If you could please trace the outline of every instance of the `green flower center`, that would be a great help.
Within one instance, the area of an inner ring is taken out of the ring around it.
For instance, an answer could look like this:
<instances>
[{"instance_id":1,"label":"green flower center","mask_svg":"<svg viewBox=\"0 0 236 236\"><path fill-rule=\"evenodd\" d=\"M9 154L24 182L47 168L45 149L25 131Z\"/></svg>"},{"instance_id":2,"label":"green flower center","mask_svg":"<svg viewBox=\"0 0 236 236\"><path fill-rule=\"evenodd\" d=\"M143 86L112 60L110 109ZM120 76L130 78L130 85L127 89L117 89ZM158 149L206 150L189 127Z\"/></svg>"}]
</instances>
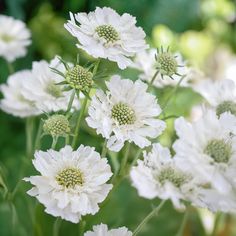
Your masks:
<instances>
[{"instance_id":1,"label":"green flower center","mask_svg":"<svg viewBox=\"0 0 236 236\"><path fill-rule=\"evenodd\" d=\"M66 75L66 79L69 84L71 87L79 90L88 92L93 84L93 79L92 81L93 75L90 71L89 71L81 66L77 65L75 67L68 71Z\"/></svg>"},{"instance_id":2,"label":"green flower center","mask_svg":"<svg viewBox=\"0 0 236 236\"><path fill-rule=\"evenodd\" d=\"M106 39L105 40L107 44L112 43L113 43L119 40L119 35L117 31L115 30L113 26L109 25L102 25L98 26L95 30L100 38Z\"/></svg>"},{"instance_id":3,"label":"green flower center","mask_svg":"<svg viewBox=\"0 0 236 236\"><path fill-rule=\"evenodd\" d=\"M58 183L60 185L67 188L74 188L78 185L82 185L83 183L83 178L82 174L79 169L73 168L69 168L65 169L58 174L57 173L56 180Z\"/></svg>"},{"instance_id":4,"label":"green flower center","mask_svg":"<svg viewBox=\"0 0 236 236\"><path fill-rule=\"evenodd\" d=\"M171 167L164 167L158 174L157 178L159 182L163 185L167 182L171 182L174 186L178 188L182 186L185 182L186 183L189 178L189 176L182 172L175 169Z\"/></svg>"},{"instance_id":5,"label":"green flower center","mask_svg":"<svg viewBox=\"0 0 236 236\"><path fill-rule=\"evenodd\" d=\"M135 113L133 109L131 108L126 104L122 103L117 103L119 104L114 105L111 111L111 114L112 118L116 120L119 124L120 125L129 125L134 124L134 123L136 119Z\"/></svg>"},{"instance_id":6,"label":"green flower center","mask_svg":"<svg viewBox=\"0 0 236 236\"><path fill-rule=\"evenodd\" d=\"M70 133L70 125L68 120L64 115L60 115L56 114L48 118L45 122L43 126L44 132L51 135L52 136L64 136Z\"/></svg>"},{"instance_id":7,"label":"green flower center","mask_svg":"<svg viewBox=\"0 0 236 236\"><path fill-rule=\"evenodd\" d=\"M229 112L234 115L236 116L236 103L235 103L231 101L225 101L223 102L217 106L216 111L216 113L219 117L222 113L226 112Z\"/></svg>"},{"instance_id":8,"label":"green flower center","mask_svg":"<svg viewBox=\"0 0 236 236\"><path fill-rule=\"evenodd\" d=\"M178 64L175 58L171 53L167 52L163 52L157 56L157 67L162 75L172 76L172 75L176 74L177 70Z\"/></svg>"},{"instance_id":9,"label":"green flower center","mask_svg":"<svg viewBox=\"0 0 236 236\"><path fill-rule=\"evenodd\" d=\"M210 156L215 162L220 163L227 163L229 160L231 156L232 152L232 148L230 144L225 142L224 140L219 140L215 139L208 142L208 143L204 151L205 153L206 154Z\"/></svg>"},{"instance_id":10,"label":"green flower center","mask_svg":"<svg viewBox=\"0 0 236 236\"><path fill-rule=\"evenodd\" d=\"M14 36L13 38L12 36L7 34L2 34L4 35L0 35L0 39L5 42L8 43L14 40Z\"/></svg>"},{"instance_id":11,"label":"green flower center","mask_svg":"<svg viewBox=\"0 0 236 236\"><path fill-rule=\"evenodd\" d=\"M46 92L53 96L53 97L58 98L62 96L62 92L60 87L57 85L53 83L49 83L51 84L48 84L46 88Z\"/></svg>"}]
</instances>

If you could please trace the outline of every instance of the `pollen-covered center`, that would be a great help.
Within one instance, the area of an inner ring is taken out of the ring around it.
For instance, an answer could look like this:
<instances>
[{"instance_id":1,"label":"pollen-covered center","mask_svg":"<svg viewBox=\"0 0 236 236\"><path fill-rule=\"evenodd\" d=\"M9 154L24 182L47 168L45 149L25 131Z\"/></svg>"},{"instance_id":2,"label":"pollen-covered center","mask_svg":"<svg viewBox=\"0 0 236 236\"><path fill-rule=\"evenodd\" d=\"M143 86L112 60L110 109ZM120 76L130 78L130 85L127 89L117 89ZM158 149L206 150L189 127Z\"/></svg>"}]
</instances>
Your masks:
<instances>
[{"instance_id":1,"label":"pollen-covered center","mask_svg":"<svg viewBox=\"0 0 236 236\"><path fill-rule=\"evenodd\" d=\"M171 53L167 52L163 52L157 56L157 68L159 69L160 73L164 75L171 76L175 74L176 74L177 70L178 64L175 58Z\"/></svg>"},{"instance_id":2,"label":"pollen-covered center","mask_svg":"<svg viewBox=\"0 0 236 236\"><path fill-rule=\"evenodd\" d=\"M130 125L134 123L136 119L135 113L133 109L128 105L124 103L118 103L112 107L111 114L112 118L116 120L119 124L120 125Z\"/></svg>"},{"instance_id":3,"label":"pollen-covered center","mask_svg":"<svg viewBox=\"0 0 236 236\"><path fill-rule=\"evenodd\" d=\"M10 35L6 34L2 34L1 36L0 34L0 39L5 42L8 43L12 42L14 39L14 37Z\"/></svg>"},{"instance_id":4,"label":"pollen-covered center","mask_svg":"<svg viewBox=\"0 0 236 236\"><path fill-rule=\"evenodd\" d=\"M163 185L167 182L171 182L174 186L178 188L180 187L185 183L186 183L189 178L189 176L184 173L173 168L168 166L168 167L163 168L158 174L157 178L159 182Z\"/></svg>"},{"instance_id":5,"label":"pollen-covered center","mask_svg":"<svg viewBox=\"0 0 236 236\"><path fill-rule=\"evenodd\" d=\"M78 185L82 185L83 183L83 178L82 174L80 170L76 168L69 168L65 169L56 175L56 179L57 183L62 186L68 188L74 188Z\"/></svg>"},{"instance_id":6,"label":"pollen-covered center","mask_svg":"<svg viewBox=\"0 0 236 236\"><path fill-rule=\"evenodd\" d=\"M228 143L221 139L218 140L216 139L209 141L204 151L205 153L206 154L210 156L215 162L220 163L227 163L229 160L231 156L232 152L232 146Z\"/></svg>"},{"instance_id":7,"label":"pollen-covered center","mask_svg":"<svg viewBox=\"0 0 236 236\"><path fill-rule=\"evenodd\" d=\"M119 40L119 35L118 33L113 26L109 25L101 25L99 26L95 29L95 30L100 38L101 38L105 39L106 43L113 43Z\"/></svg>"},{"instance_id":8,"label":"pollen-covered center","mask_svg":"<svg viewBox=\"0 0 236 236\"><path fill-rule=\"evenodd\" d=\"M73 88L83 91L89 91L89 90L93 84L93 79L92 81L93 75L90 71L89 71L81 66L77 65L76 66L68 71L66 75L66 79L70 86Z\"/></svg>"},{"instance_id":9,"label":"pollen-covered center","mask_svg":"<svg viewBox=\"0 0 236 236\"><path fill-rule=\"evenodd\" d=\"M217 106L216 111L216 112L219 117L222 113L226 112L229 112L234 115L236 116L236 103L235 103L231 101L225 101L223 102Z\"/></svg>"},{"instance_id":10,"label":"pollen-covered center","mask_svg":"<svg viewBox=\"0 0 236 236\"><path fill-rule=\"evenodd\" d=\"M57 85L53 83L49 83L46 88L46 92L53 96L53 97L58 98L62 96L62 92L60 87Z\"/></svg>"}]
</instances>

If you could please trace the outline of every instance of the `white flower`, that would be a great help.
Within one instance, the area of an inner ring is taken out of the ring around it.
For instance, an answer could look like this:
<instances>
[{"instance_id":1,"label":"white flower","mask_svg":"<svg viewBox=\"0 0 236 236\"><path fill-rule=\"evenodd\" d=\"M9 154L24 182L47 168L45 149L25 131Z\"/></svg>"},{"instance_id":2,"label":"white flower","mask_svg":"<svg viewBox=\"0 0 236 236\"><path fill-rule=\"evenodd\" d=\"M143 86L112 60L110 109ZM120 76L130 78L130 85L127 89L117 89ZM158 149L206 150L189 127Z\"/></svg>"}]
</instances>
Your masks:
<instances>
[{"instance_id":1,"label":"white flower","mask_svg":"<svg viewBox=\"0 0 236 236\"><path fill-rule=\"evenodd\" d=\"M0 26L1 24L0 31L0 55L8 61L11 62L13 61L17 58L25 56L26 52L26 46L30 45L31 42L30 37L30 32L26 27L25 23L19 20L17 20L11 17L3 15L0 15Z\"/></svg>"},{"instance_id":2,"label":"white flower","mask_svg":"<svg viewBox=\"0 0 236 236\"><path fill-rule=\"evenodd\" d=\"M150 82L154 75L158 69L158 63L156 59L155 60L155 55L159 55L160 57L161 53L158 54L156 49L152 48L153 49L142 51L136 54L136 56L134 60L134 62L131 66L141 71L140 78L143 80ZM172 79L171 80L170 76L164 74L160 71L155 80L153 84L157 87L162 87L167 86L169 85L174 86L178 83L181 78L181 75L188 75L188 70L185 65L185 63L182 59L181 55L179 54L172 55L171 53L168 53L169 57L166 59L172 59L172 63L174 62L173 68L169 69L173 70L171 74ZM186 76L181 83L181 86L188 86L188 82L191 78L189 76L187 80ZM165 63L166 65L169 63Z\"/></svg>"},{"instance_id":3,"label":"white flower","mask_svg":"<svg viewBox=\"0 0 236 236\"><path fill-rule=\"evenodd\" d=\"M1 85L0 90L3 94L4 98L0 101L0 108L6 112L15 116L22 117L22 118L36 115L40 114L40 112L35 106L34 102L31 102L33 101L27 99L23 94L26 89L25 86L29 81L33 79L32 76L31 72L28 70L25 70L18 72L9 76L8 81L7 79L7 84Z\"/></svg>"},{"instance_id":4,"label":"white flower","mask_svg":"<svg viewBox=\"0 0 236 236\"><path fill-rule=\"evenodd\" d=\"M73 90L67 91L63 91L64 85L56 85L64 80L63 77L53 72L50 68L55 68L63 73L65 70L64 66L63 66L56 57L49 63L43 60L38 62L33 62L32 71L33 79L29 81L26 85L27 90L24 92L24 96L29 100L36 103L37 108L43 112L56 112L62 110L66 112L72 91ZM73 108L79 109L79 103L76 97L73 104Z\"/></svg>"},{"instance_id":5,"label":"white flower","mask_svg":"<svg viewBox=\"0 0 236 236\"><path fill-rule=\"evenodd\" d=\"M219 80L215 81L208 79L197 84L193 87L195 91L196 91L201 94L212 107L215 108L217 115L220 115L225 112L230 112L234 115L236 115L236 89L235 82L231 80L226 79L224 80Z\"/></svg>"},{"instance_id":6,"label":"white flower","mask_svg":"<svg viewBox=\"0 0 236 236\"><path fill-rule=\"evenodd\" d=\"M93 231L89 231L84 234L84 236L132 236L132 232L130 231L125 227L121 227L117 229L108 230L108 229L107 225L103 224L98 225L94 226L93 227Z\"/></svg>"},{"instance_id":7,"label":"white flower","mask_svg":"<svg viewBox=\"0 0 236 236\"><path fill-rule=\"evenodd\" d=\"M176 140L173 147L179 159L182 159L182 162L188 164L189 161L192 167L203 179L217 190L220 194L226 194L232 190L232 184L236 185L232 182L235 178L236 158L236 117L227 112L218 117L213 110L206 110L202 117L194 123L189 123L183 118L176 119L175 128L179 139Z\"/></svg>"},{"instance_id":8,"label":"white flower","mask_svg":"<svg viewBox=\"0 0 236 236\"><path fill-rule=\"evenodd\" d=\"M118 66L122 69L124 69L133 62L129 58L133 56L138 52L147 48L144 38L145 38L145 34L141 27L135 27L136 19L130 15L126 13L121 16L112 9L107 7L101 8L97 7L94 12L90 12L89 14L83 13L78 13L74 15L70 12L70 19L66 25L65 23L65 28L75 37L78 39L79 43L76 47L83 49L89 54L96 58L106 58L111 61L117 62ZM76 20L80 24L78 25L76 24Z\"/></svg>"},{"instance_id":9,"label":"white flower","mask_svg":"<svg viewBox=\"0 0 236 236\"><path fill-rule=\"evenodd\" d=\"M89 126L96 129L97 133L102 135L104 138L108 139L108 149L115 151L119 151L123 146L125 141L133 142L137 145L142 148L150 145L151 143L147 138L154 138L161 134L165 127L165 122L162 121L156 118L161 113L161 109L158 104L155 96L146 92L148 86L139 80L134 82L128 79L122 79L116 75L111 78L110 82L106 82L108 90L105 94L102 90L98 90L92 100L88 110L89 116L86 120Z\"/></svg>"},{"instance_id":10,"label":"white flower","mask_svg":"<svg viewBox=\"0 0 236 236\"><path fill-rule=\"evenodd\" d=\"M144 160L138 160L138 165L132 168L130 174L133 186L138 190L139 195L143 197L148 199L152 199L158 197L165 200L170 199L173 203L175 207L183 210L184 206L181 202L181 200L186 200L189 196L193 195L193 190L197 185L193 182L195 181L189 171L183 171L174 158L172 158L169 149L163 147L159 144L155 143L152 147L152 151L148 153L144 152Z\"/></svg>"},{"instance_id":11,"label":"white flower","mask_svg":"<svg viewBox=\"0 0 236 236\"><path fill-rule=\"evenodd\" d=\"M60 216L63 219L70 221L74 223L78 223L82 215L91 214L93 215L98 212L99 208L98 204L102 202L105 199L112 187L112 184L106 184L112 174L110 167L107 163L107 158L101 159L100 155L92 148L81 145L76 151L72 150L71 146L66 146L59 151L58 152L51 149L46 152L41 151L35 152L35 158L33 161L34 166L41 175L25 178L25 180L30 182L35 186L27 192L29 195L34 196L46 207L45 211L50 214L56 217Z\"/></svg>"}]
</instances>

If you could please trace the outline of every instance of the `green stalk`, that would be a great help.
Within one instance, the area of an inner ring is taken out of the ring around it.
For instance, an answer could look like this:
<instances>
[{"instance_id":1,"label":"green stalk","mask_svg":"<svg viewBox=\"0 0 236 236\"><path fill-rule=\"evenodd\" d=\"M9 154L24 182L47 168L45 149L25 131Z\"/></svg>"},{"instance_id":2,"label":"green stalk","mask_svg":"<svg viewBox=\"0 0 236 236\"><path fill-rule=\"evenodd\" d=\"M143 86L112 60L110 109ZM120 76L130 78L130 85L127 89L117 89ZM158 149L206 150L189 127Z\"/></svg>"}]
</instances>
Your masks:
<instances>
[{"instance_id":1,"label":"green stalk","mask_svg":"<svg viewBox=\"0 0 236 236\"><path fill-rule=\"evenodd\" d=\"M176 235L177 236L183 236L184 230L187 222L188 216L188 212L189 214L188 209L186 209L185 214L184 214L182 222L178 231Z\"/></svg>"},{"instance_id":2,"label":"green stalk","mask_svg":"<svg viewBox=\"0 0 236 236\"><path fill-rule=\"evenodd\" d=\"M6 61L9 73L9 75L13 74L14 72L14 68L12 64L13 63L11 63L7 61Z\"/></svg>"},{"instance_id":3,"label":"green stalk","mask_svg":"<svg viewBox=\"0 0 236 236\"><path fill-rule=\"evenodd\" d=\"M102 150L101 157L104 158L105 158L106 154L107 154L107 149L108 151L107 146L107 140L105 139Z\"/></svg>"},{"instance_id":4,"label":"green stalk","mask_svg":"<svg viewBox=\"0 0 236 236\"><path fill-rule=\"evenodd\" d=\"M73 103L75 95L75 90L73 90L71 94L67 109L66 114L68 115L71 110Z\"/></svg>"},{"instance_id":5,"label":"green stalk","mask_svg":"<svg viewBox=\"0 0 236 236\"><path fill-rule=\"evenodd\" d=\"M79 116L77 122L75 130L75 135L72 142L72 147L75 148L78 140L79 132L80 127L82 119L84 115L85 110L87 105L88 99L88 97L85 97L83 102L82 105Z\"/></svg>"},{"instance_id":6,"label":"green stalk","mask_svg":"<svg viewBox=\"0 0 236 236\"><path fill-rule=\"evenodd\" d=\"M165 200L162 200L160 204L149 213L137 227L134 231L133 234L133 236L136 236L143 228L150 219L159 213L160 209L161 209L165 202Z\"/></svg>"},{"instance_id":7,"label":"green stalk","mask_svg":"<svg viewBox=\"0 0 236 236\"><path fill-rule=\"evenodd\" d=\"M147 90L149 91L153 84L159 72L158 69L153 76L149 84L148 85L148 89Z\"/></svg>"},{"instance_id":8,"label":"green stalk","mask_svg":"<svg viewBox=\"0 0 236 236\"><path fill-rule=\"evenodd\" d=\"M52 141L51 149L55 149L56 148L57 140L58 142L58 137L53 137L53 143Z\"/></svg>"},{"instance_id":9,"label":"green stalk","mask_svg":"<svg viewBox=\"0 0 236 236\"><path fill-rule=\"evenodd\" d=\"M54 222L53 227L53 236L59 236L60 227L62 222L62 221L58 216Z\"/></svg>"},{"instance_id":10,"label":"green stalk","mask_svg":"<svg viewBox=\"0 0 236 236\"><path fill-rule=\"evenodd\" d=\"M34 118L32 117L30 117L26 119L26 154L28 158L31 158L33 153L33 136L34 122Z\"/></svg>"},{"instance_id":11,"label":"green stalk","mask_svg":"<svg viewBox=\"0 0 236 236\"><path fill-rule=\"evenodd\" d=\"M41 142L41 137L42 133L43 123L41 119L40 120L38 130L36 136L35 143L34 148L35 146L35 150L39 150L41 145L41 144L40 140Z\"/></svg>"}]
</instances>

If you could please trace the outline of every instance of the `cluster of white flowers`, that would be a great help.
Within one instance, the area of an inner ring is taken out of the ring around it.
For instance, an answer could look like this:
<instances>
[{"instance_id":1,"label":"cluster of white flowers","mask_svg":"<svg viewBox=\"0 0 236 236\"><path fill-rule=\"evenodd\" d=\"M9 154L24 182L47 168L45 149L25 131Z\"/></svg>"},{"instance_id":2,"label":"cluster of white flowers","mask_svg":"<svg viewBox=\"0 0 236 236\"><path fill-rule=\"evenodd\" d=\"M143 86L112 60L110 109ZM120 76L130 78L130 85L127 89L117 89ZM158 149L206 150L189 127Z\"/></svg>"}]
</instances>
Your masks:
<instances>
[{"instance_id":1,"label":"cluster of white flowers","mask_svg":"<svg viewBox=\"0 0 236 236\"><path fill-rule=\"evenodd\" d=\"M28 193L44 205L47 213L75 223L79 222L82 216L89 214L94 215L99 211L99 204L105 200L113 186L109 180L112 175L111 169L105 154L101 155L92 147L80 145L76 150L76 132L71 145L69 136L73 133L68 114L80 108L79 95L81 91L85 96L78 120L79 125L87 107L87 101L93 93L88 109L88 115L85 119L89 127L95 129L97 134L102 136L105 140L104 150L119 152L127 142L133 143L143 150L143 159L139 159L136 166L130 166L130 178L139 195L148 199L159 198L165 200L170 199L176 209L185 209L185 201L189 202L194 206L207 208L213 211L236 212L236 101L236 86L232 80L206 81L193 87L198 92L208 101L208 107L203 109L200 117L194 122L188 122L183 116L175 120L175 129L178 137L172 147L175 153L173 158L169 149L156 142L165 129L166 123L160 117L162 110L156 97L148 91L151 85L161 88L168 85L177 86L184 79L182 86L189 86L190 72L179 54L173 54L168 50L147 49L145 34L141 28L136 26L136 19L128 14L119 15L113 10L107 7L101 8L97 7L94 12L86 13L70 14L70 20L64 26L78 41L77 47L85 51L95 58L104 58L117 63L119 68L133 67L141 71L137 80L124 79L119 75L111 75L105 83L107 89L94 87L98 64L92 64L87 68L78 64L72 65L56 57L49 63L45 61L33 62L32 69L20 71L10 75L6 83L0 87L4 97L0 102L0 108L8 113L22 118L41 115L46 112L51 115L44 122L43 128L45 133L53 137L52 149L45 151L35 151L33 164L40 175L24 178L34 186ZM23 23L1 15L0 21L6 21L0 31L0 55L10 61L25 54L25 46L29 44L29 33ZM105 224L93 226L93 231L86 232L84 236L132 236L131 232L125 227L109 230ZM65 137L65 146L58 151L55 150L58 135ZM80 126L76 126L75 131L79 131ZM152 147L151 151L147 151L146 147Z\"/></svg>"}]
</instances>

